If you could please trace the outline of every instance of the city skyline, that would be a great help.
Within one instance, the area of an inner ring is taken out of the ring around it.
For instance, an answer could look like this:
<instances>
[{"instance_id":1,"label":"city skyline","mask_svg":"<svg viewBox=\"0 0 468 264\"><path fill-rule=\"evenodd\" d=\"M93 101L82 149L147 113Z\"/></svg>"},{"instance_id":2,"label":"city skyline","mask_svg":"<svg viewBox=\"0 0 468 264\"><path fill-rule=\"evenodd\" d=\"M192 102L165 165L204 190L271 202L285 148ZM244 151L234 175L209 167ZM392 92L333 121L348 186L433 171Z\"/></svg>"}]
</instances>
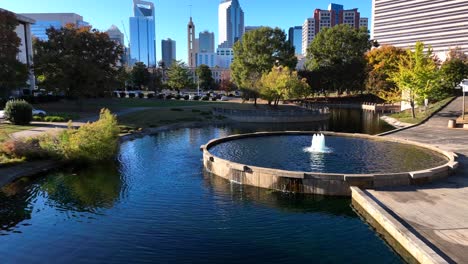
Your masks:
<instances>
[{"instance_id":1,"label":"city skyline","mask_svg":"<svg viewBox=\"0 0 468 264\"><path fill-rule=\"evenodd\" d=\"M155 4L156 42L156 59L161 61L161 49L160 44L163 39L170 38L182 44L177 46L177 59L187 62L187 36L186 27L191 14L197 26L196 35L206 30L215 33L215 43L218 44L218 7L221 0L184 0L170 1L148 0ZM127 46L130 38L130 26L128 20L133 14L133 0L120 0L117 6L113 0L102 0L98 2L91 0L82 0L78 3L74 1L62 0L49 0L47 5L31 0L4 1L1 7L17 13L75 13L81 16L95 28L104 32L115 24L125 35L125 42ZM371 18L372 0L366 0L357 2L349 0L339 1L331 1L319 0L312 2L305 0L292 0L285 3L281 1L270 1L271 4L267 5L260 1L238 0L245 14L245 26L263 26L278 27L287 32L290 27L301 26L306 18L311 17L316 8L326 9L330 3L334 3L344 5L349 8L358 8L362 16ZM369 25L373 22L369 19ZM279 15L271 15L274 13Z\"/></svg>"}]
</instances>

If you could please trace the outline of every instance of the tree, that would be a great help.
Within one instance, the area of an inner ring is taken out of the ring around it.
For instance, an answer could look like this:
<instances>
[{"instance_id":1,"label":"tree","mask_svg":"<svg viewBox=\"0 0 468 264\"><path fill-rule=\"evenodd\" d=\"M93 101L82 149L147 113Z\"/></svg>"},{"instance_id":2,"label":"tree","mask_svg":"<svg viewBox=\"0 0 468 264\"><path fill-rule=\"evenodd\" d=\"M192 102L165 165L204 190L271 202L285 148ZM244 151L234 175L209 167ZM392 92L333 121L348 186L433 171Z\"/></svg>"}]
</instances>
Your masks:
<instances>
[{"instance_id":1,"label":"tree","mask_svg":"<svg viewBox=\"0 0 468 264\"><path fill-rule=\"evenodd\" d=\"M69 24L59 29L51 28L47 29L48 41L36 40L34 44L35 53L34 60L36 73L43 76L43 83L46 88L53 90L57 89L68 96L75 97L94 96L102 94L106 91L114 89L113 85L117 75L117 64L123 52L122 46L109 39L108 34L99 31L90 27L83 27L77 28L74 24Z\"/></svg>"},{"instance_id":2,"label":"tree","mask_svg":"<svg viewBox=\"0 0 468 264\"><path fill-rule=\"evenodd\" d=\"M366 87L367 91L387 101L392 102L396 101L402 97L397 86L393 80L391 80L390 75L394 72L398 70L398 64L401 59L401 57L406 55L406 50L389 45L385 45L374 49L366 53L366 57L368 68L368 76L366 82Z\"/></svg>"},{"instance_id":3,"label":"tree","mask_svg":"<svg viewBox=\"0 0 468 264\"><path fill-rule=\"evenodd\" d=\"M291 70L287 67L275 67L268 73L263 74L260 81L260 97L268 101L269 106L273 101L274 105L278 105L280 100L289 99L293 99L297 98L306 97L310 93L310 89L305 79L299 80L297 72Z\"/></svg>"},{"instance_id":4,"label":"tree","mask_svg":"<svg viewBox=\"0 0 468 264\"><path fill-rule=\"evenodd\" d=\"M206 65L202 64L196 69L196 73L198 77L198 81L200 86L203 90L208 90L213 88L215 82L212 76L212 72L210 68Z\"/></svg>"},{"instance_id":5,"label":"tree","mask_svg":"<svg viewBox=\"0 0 468 264\"><path fill-rule=\"evenodd\" d=\"M431 94L431 98L438 100L443 99L449 96L454 94L454 88L464 79L468 76L468 61L465 61L459 57L452 56L447 60L443 63L440 69L440 84L439 88L434 90Z\"/></svg>"},{"instance_id":6,"label":"tree","mask_svg":"<svg viewBox=\"0 0 468 264\"><path fill-rule=\"evenodd\" d=\"M133 86L138 88L141 91L143 86L148 86L150 79L150 73L148 70L147 66L142 62L136 62L132 68L130 75L130 79Z\"/></svg>"},{"instance_id":7,"label":"tree","mask_svg":"<svg viewBox=\"0 0 468 264\"><path fill-rule=\"evenodd\" d=\"M400 91L403 95L403 99L409 102L411 107L412 117L415 118L415 105L417 104L422 105L424 99L426 99L437 86L437 81L438 77L437 66L435 62L432 58L432 50L429 46L426 52L424 51L425 47L422 42L417 42L415 46L415 51L407 50L407 56L402 56L398 66L398 70L391 75L392 80L395 82Z\"/></svg>"},{"instance_id":8,"label":"tree","mask_svg":"<svg viewBox=\"0 0 468 264\"><path fill-rule=\"evenodd\" d=\"M12 89L24 87L28 78L28 66L17 59L17 53L18 55L21 40L17 35L15 31L16 28L19 24L14 14L4 10L0 10L0 97L7 97Z\"/></svg>"},{"instance_id":9,"label":"tree","mask_svg":"<svg viewBox=\"0 0 468 264\"><path fill-rule=\"evenodd\" d=\"M192 78L190 73L187 67L184 62L178 61L174 61L167 71L168 81L167 83L170 87L179 91L184 88L191 87L193 84Z\"/></svg>"},{"instance_id":10,"label":"tree","mask_svg":"<svg viewBox=\"0 0 468 264\"><path fill-rule=\"evenodd\" d=\"M317 34L307 50L307 57L306 66L307 70L320 71L325 85L341 94L345 90L357 91L362 90L366 76L366 62L364 56L365 52L369 50L371 46L369 39L369 35L365 27L358 30L344 24L322 30L321 32Z\"/></svg>"},{"instance_id":11,"label":"tree","mask_svg":"<svg viewBox=\"0 0 468 264\"><path fill-rule=\"evenodd\" d=\"M256 100L259 93L257 84L263 74L269 72L275 64L279 65L283 65L290 68L295 68L297 64L297 59L295 55L294 47L287 41L285 32L278 28L262 27L261 28L248 32L243 36L242 40L234 43L234 59L231 66L233 82L244 91L244 95L252 96Z\"/></svg>"}]
</instances>

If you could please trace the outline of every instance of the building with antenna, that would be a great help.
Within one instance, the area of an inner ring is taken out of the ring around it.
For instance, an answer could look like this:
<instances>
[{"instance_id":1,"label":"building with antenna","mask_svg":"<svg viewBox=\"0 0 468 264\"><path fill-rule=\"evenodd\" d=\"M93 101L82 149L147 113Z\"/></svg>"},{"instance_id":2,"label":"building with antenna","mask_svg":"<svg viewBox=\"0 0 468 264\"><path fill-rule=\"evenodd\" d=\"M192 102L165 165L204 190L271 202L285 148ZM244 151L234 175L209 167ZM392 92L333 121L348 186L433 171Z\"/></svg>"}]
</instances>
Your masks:
<instances>
[{"instance_id":1,"label":"building with antenna","mask_svg":"<svg viewBox=\"0 0 468 264\"><path fill-rule=\"evenodd\" d=\"M244 13L240 5L238 0L222 0L219 6L218 14L219 32L219 42L219 48L232 48L235 42L241 39L244 33Z\"/></svg>"},{"instance_id":2,"label":"building with antenna","mask_svg":"<svg viewBox=\"0 0 468 264\"><path fill-rule=\"evenodd\" d=\"M151 2L139 0L133 0L134 4L134 16L130 18L130 66L137 62L142 62L149 67L156 67L156 50L155 27L155 11L154 4Z\"/></svg>"}]
</instances>

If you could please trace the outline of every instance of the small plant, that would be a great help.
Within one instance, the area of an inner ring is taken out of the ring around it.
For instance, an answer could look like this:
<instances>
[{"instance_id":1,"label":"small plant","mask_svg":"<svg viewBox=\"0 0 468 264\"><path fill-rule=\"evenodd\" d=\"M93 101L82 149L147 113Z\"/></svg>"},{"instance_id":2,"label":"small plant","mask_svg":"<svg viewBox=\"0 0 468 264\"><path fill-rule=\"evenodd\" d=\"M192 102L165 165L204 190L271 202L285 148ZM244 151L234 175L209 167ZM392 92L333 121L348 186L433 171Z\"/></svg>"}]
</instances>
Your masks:
<instances>
[{"instance_id":1,"label":"small plant","mask_svg":"<svg viewBox=\"0 0 468 264\"><path fill-rule=\"evenodd\" d=\"M12 124L17 125L25 125L29 124L32 120L32 108L31 104L30 104L24 100L11 100L6 103L5 107L4 112L6 119L10 121Z\"/></svg>"},{"instance_id":2,"label":"small plant","mask_svg":"<svg viewBox=\"0 0 468 264\"><path fill-rule=\"evenodd\" d=\"M63 122L67 121L64 117L58 116L46 116L45 118L44 116L44 121L47 122Z\"/></svg>"}]
</instances>

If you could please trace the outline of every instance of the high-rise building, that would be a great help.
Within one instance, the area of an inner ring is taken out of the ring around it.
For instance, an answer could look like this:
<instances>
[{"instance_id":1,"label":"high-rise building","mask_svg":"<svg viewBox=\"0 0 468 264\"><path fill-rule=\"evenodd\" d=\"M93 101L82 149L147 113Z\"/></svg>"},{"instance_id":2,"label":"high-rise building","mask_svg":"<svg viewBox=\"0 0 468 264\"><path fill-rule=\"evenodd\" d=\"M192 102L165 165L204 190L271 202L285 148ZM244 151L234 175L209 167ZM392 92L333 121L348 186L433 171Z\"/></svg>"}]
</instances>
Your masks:
<instances>
[{"instance_id":1,"label":"high-rise building","mask_svg":"<svg viewBox=\"0 0 468 264\"><path fill-rule=\"evenodd\" d=\"M199 33L199 42L198 40L199 46L199 52L204 53L214 53L215 49L214 38L214 33L212 32L205 31Z\"/></svg>"},{"instance_id":2,"label":"high-rise building","mask_svg":"<svg viewBox=\"0 0 468 264\"><path fill-rule=\"evenodd\" d=\"M114 25L112 25L106 32L109 36L110 39L123 46L125 45L124 40L124 34L120 31L118 27Z\"/></svg>"},{"instance_id":3,"label":"high-rise building","mask_svg":"<svg viewBox=\"0 0 468 264\"><path fill-rule=\"evenodd\" d=\"M229 69L234 57L234 52L232 48L218 48L217 51L217 65L221 68L225 69Z\"/></svg>"},{"instance_id":4,"label":"high-rise building","mask_svg":"<svg viewBox=\"0 0 468 264\"><path fill-rule=\"evenodd\" d=\"M175 59L176 61L176 41L173 40L169 38L166 40L162 40L161 46L162 48L162 60L164 63L166 67L170 67L172 64Z\"/></svg>"},{"instance_id":5,"label":"high-rise building","mask_svg":"<svg viewBox=\"0 0 468 264\"><path fill-rule=\"evenodd\" d=\"M295 48L295 54L297 55L301 55L302 53L302 26L297 26L289 28L288 35L288 40L291 45Z\"/></svg>"},{"instance_id":6,"label":"high-rise building","mask_svg":"<svg viewBox=\"0 0 468 264\"><path fill-rule=\"evenodd\" d=\"M154 4L151 2L139 0L133 0L134 6L134 16L130 18L130 55L131 59L130 64L132 65L136 62L142 62L149 67L156 67L156 51L155 28L155 13Z\"/></svg>"},{"instance_id":7,"label":"high-rise building","mask_svg":"<svg viewBox=\"0 0 468 264\"><path fill-rule=\"evenodd\" d=\"M241 38L244 33L244 13L238 1L239 0L222 0L219 6L218 14L219 30L219 48L232 48L235 42L241 39Z\"/></svg>"},{"instance_id":8,"label":"high-rise building","mask_svg":"<svg viewBox=\"0 0 468 264\"><path fill-rule=\"evenodd\" d=\"M41 40L48 40L48 37L46 33L46 29L53 27L57 29L61 28L68 24L73 24L79 27L86 26L90 25L87 22L83 21L83 17L77 14L73 13L24 13L20 15L22 15L33 19L37 22L31 25L31 32L33 36Z\"/></svg>"},{"instance_id":9,"label":"high-rise building","mask_svg":"<svg viewBox=\"0 0 468 264\"><path fill-rule=\"evenodd\" d=\"M315 20L312 18L307 18L304 23L302 27L302 53L305 57L307 54L307 49L310 44L313 40L315 36Z\"/></svg>"},{"instance_id":10,"label":"high-rise building","mask_svg":"<svg viewBox=\"0 0 468 264\"><path fill-rule=\"evenodd\" d=\"M196 67L196 54L198 51L198 39L196 39L195 34L195 25L192 19L192 17L191 16L189 22L187 26L188 46L188 66L191 68Z\"/></svg>"},{"instance_id":11,"label":"high-rise building","mask_svg":"<svg viewBox=\"0 0 468 264\"><path fill-rule=\"evenodd\" d=\"M13 13L13 12L0 8L0 12L8 12L14 14L18 23L16 27L15 32L20 40L19 50L16 56L17 60L27 65L29 70L29 74L27 82L27 86L22 92L17 90L13 91L17 97L18 96L24 94L31 94L31 93L35 87L35 79L33 70L32 66L33 62L33 58L32 37L31 27L35 22L35 20L29 17L22 15Z\"/></svg>"},{"instance_id":12,"label":"high-rise building","mask_svg":"<svg viewBox=\"0 0 468 264\"><path fill-rule=\"evenodd\" d=\"M427 45L431 45L434 52L440 59L444 60L448 51L452 48L459 47L463 52L468 53L468 21L467 17L468 9L468 0L447 0L443 1L423 0L389 1L391 0L373 0L373 25L371 34L371 38L377 41L382 45L386 44L404 48L413 48L418 40Z\"/></svg>"},{"instance_id":13,"label":"high-rise building","mask_svg":"<svg viewBox=\"0 0 468 264\"><path fill-rule=\"evenodd\" d=\"M331 3L328 7L328 10L315 9L313 17L306 19L303 25L302 30L302 51L303 55L306 55L307 49L310 43L319 32L325 28L329 28L341 24L345 24L357 29L361 27L368 28L368 18L360 17L360 14L356 8L347 10L341 5Z\"/></svg>"}]
</instances>

